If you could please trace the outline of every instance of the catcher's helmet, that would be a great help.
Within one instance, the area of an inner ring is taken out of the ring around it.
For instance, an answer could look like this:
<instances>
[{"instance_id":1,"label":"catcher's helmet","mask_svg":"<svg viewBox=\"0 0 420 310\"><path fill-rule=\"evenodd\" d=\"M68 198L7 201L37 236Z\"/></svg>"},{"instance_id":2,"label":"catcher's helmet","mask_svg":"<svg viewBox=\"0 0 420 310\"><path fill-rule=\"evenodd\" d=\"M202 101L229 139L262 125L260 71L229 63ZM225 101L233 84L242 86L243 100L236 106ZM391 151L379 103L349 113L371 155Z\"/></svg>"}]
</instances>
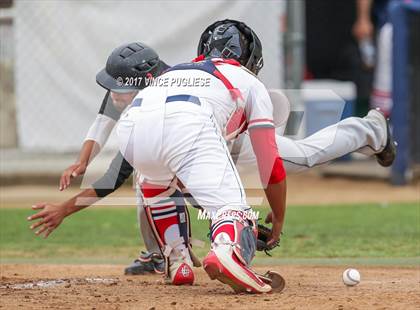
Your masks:
<instances>
[{"instance_id":1,"label":"catcher's helmet","mask_svg":"<svg viewBox=\"0 0 420 310\"><path fill-rule=\"evenodd\" d=\"M198 55L203 55L207 57L232 58L237 60L244 66L257 75L259 71L263 66L262 46L260 41L255 32L244 23L235 20L225 19L227 20L218 21L207 27L200 37L198 48Z\"/></svg>"},{"instance_id":2,"label":"catcher's helmet","mask_svg":"<svg viewBox=\"0 0 420 310\"><path fill-rule=\"evenodd\" d=\"M164 62L160 60L158 54L151 48L144 44L136 41L135 43L125 44L113 50L113 51L107 60L106 67L99 72L96 76L96 80L98 84L108 90L111 90L117 92L125 92L139 90L146 87L145 77L156 77L169 67Z\"/></svg>"}]
</instances>

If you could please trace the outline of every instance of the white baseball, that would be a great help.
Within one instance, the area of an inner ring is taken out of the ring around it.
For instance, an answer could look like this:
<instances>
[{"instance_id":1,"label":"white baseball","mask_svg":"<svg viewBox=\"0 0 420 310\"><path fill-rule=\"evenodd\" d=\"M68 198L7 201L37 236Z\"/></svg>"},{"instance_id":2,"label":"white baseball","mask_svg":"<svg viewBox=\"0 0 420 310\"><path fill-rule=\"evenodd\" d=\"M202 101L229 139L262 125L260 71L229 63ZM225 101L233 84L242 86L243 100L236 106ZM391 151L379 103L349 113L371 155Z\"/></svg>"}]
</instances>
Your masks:
<instances>
[{"instance_id":1,"label":"white baseball","mask_svg":"<svg viewBox=\"0 0 420 310\"><path fill-rule=\"evenodd\" d=\"M354 286L360 283L361 278L360 274L358 270L351 268L349 268L345 270L342 275L343 283L348 286Z\"/></svg>"}]
</instances>

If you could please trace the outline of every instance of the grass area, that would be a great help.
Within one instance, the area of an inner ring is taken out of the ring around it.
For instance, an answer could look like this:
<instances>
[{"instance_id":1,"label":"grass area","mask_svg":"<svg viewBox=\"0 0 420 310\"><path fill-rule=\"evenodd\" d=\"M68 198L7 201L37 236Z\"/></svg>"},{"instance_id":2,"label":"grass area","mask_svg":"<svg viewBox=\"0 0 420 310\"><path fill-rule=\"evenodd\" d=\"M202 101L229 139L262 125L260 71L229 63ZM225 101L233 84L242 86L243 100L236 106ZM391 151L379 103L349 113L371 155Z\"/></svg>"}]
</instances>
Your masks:
<instances>
[{"instance_id":1,"label":"grass area","mask_svg":"<svg viewBox=\"0 0 420 310\"><path fill-rule=\"evenodd\" d=\"M281 247L272 252L274 258L292 259L323 258L407 258L420 257L420 204L392 204L386 207L378 205L361 205L314 207L289 207ZM69 218L47 239L38 238L29 230L26 218L33 211L22 209L4 208L0 209L0 257L2 261L28 261L46 260L66 262L82 261L84 257L101 262L120 260L130 260L136 256L141 247L137 228L135 208L117 208L95 207L76 214ZM208 249L208 221L196 221L196 211L192 210L191 214L194 239L206 240L206 248L196 250L199 256L204 256ZM259 208L261 217L265 216L269 208ZM258 257L265 257L264 253L259 253Z\"/></svg>"}]
</instances>

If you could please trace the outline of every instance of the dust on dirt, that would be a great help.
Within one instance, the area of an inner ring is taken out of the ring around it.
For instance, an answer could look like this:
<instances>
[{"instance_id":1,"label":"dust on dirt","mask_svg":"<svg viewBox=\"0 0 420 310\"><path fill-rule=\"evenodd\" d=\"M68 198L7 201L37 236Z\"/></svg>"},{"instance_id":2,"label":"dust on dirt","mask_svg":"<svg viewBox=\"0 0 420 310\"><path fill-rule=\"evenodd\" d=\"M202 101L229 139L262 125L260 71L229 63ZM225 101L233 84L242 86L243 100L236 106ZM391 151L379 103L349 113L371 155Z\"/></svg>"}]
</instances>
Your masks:
<instances>
[{"instance_id":1,"label":"dust on dirt","mask_svg":"<svg viewBox=\"0 0 420 310\"><path fill-rule=\"evenodd\" d=\"M6 309L24 308L29 309L45 308L56 309L252 309L403 309L419 309L420 301L420 269L411 267L358 267L362 277L361 283L354 287L347 287L342 283L341 274L346 266L284 266L256 267L257 271L264 272L269 269L279 271L286 279L286 289L281 293L257 295L237 295L228 287L216 281L211 281L202 269L196 269L196 283L192 286L180 286L164 285L161 275L127 276L122 275L123 266L115 265L41 265L1 264L0 307ZM45 283L53 284L48 286L27 285Z\"/></svg>"}]
</instances>

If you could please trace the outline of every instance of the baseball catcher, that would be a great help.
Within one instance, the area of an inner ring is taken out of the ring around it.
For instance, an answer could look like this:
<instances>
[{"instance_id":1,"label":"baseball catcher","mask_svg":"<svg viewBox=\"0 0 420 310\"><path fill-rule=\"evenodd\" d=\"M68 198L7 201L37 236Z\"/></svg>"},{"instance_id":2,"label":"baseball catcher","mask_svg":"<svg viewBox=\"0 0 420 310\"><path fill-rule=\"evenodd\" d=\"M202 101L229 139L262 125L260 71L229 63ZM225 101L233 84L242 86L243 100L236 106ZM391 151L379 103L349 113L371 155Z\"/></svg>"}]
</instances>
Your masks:
<instances>
[{"instance_id":1,"label":"baseball catcher","mask_svg":"<svg viewBox=\"0 0 420 310\"><path fill-rule=\"evenodd\" d=\"M117 188L132 171L131 164L143 173L139 180L143 191L146 218L150 225L142 225L153 232L142 236L152 236L152 242L144 242L149 249L156 245L166 259L167 273L173 284L189 284L193 282L192 261L189 240L189 233L183 214L185 207L181 192L186 189L203 208L215 211L211 232L212 250L203 262L209 276L230 285L236 291L264 292L272 289L260 276L255 274L249 267L256 248L268 250L278 244L284 216L285 182L285 169L278 153L280 147L286 170L292 172L308 168L357 150L376 155L380 164L389 165L395 156L395 150L387 122L379 112L372 110L365 119L351 118L330 127L302 141L294 141L275 135L272 119L272 105L265 89L255 76L262 67L261 44L253 31L243 23L228 20L212 24L202 35L199 46L200 57L191 63L176 65L161 76L175 79L197 77L210 79L210 91L201 88L151 87L139 92L118 128L121 141L121 150L128 161L115 159L103 182L104 192L99 187L83 192L66 204L66 208L48 205L39 205L34 208L45 209L30 219L44 218L32 228L42 226L38 233L46 231L47 235L61 223L60 219L84 206L70 207L77 197L89 197L96 200ZM241 183L233 163L236 156L240 157L236 164L240 167L253 169L252 164L257 165L272 209L273 230L260 233L266 239L256 243L257 229L255 223L246 217L247 206ZM114 122L93 126L81 153L90 155L96 144L107 139L105 134L115 123L115 117ZM125 89L123 93L118 92L119 86L111 83L118 75L114 74L106 88L112 91L107 93L106 101L112 100L110 107L118 107L119 103L128 102L137 94L137 90ZM139 145L130 140L128 133L133 133L144 143L146 123L158 133L149 141L150 149L142 152ZM82 174L89 160L82 156L84 165L70 168L62 177L61 188L69 185L71 175ZM306 151L319 149L320 143L327 140L331 132L339 136L333 143L319 153ZM242 141L240 150L233 150L231 139ZM157 257L142 257L141 263L149 262ZM159 151L163 153L161 158L153 158ZM172 132L160 132L166 128ZM167 141L161 146L158 141ZM96 124L103 124L100 119ZM227 140L228 144L219 142Z\"/></svg>"}]
</instances>

